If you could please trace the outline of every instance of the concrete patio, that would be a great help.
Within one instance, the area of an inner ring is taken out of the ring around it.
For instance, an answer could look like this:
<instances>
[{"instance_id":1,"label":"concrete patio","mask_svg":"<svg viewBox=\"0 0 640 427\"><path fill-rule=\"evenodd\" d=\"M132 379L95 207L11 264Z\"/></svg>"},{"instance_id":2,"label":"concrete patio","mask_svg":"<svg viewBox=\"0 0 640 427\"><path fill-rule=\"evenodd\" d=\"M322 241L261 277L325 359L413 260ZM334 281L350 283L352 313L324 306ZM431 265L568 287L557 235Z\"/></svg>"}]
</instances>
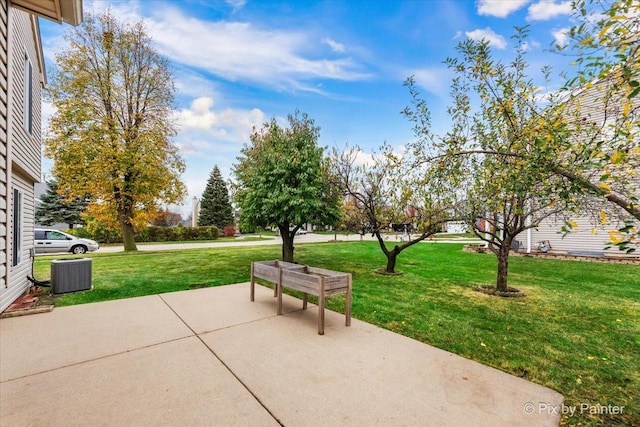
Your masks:
<instances>
[{"instance_id":1,"label":"concrete patio","mask_svg":"<svg viewBox=\"0 0 640 427\"><path fill-rule=\"evenodd\" d=\"M258 285L255 302L249 302L249 284L240 284L54 309L53 312L0 320L0 425L65 426L107 425L298 426L418 426L557 426L560 414L538 409L562 404L560 393L355 319L350 327L345 327L343 314L326 311L324 336L317 335L316 306L303 311L300 300L284 297L284 316L277 316L273 291Z\"/></svg>"}]
</instances>

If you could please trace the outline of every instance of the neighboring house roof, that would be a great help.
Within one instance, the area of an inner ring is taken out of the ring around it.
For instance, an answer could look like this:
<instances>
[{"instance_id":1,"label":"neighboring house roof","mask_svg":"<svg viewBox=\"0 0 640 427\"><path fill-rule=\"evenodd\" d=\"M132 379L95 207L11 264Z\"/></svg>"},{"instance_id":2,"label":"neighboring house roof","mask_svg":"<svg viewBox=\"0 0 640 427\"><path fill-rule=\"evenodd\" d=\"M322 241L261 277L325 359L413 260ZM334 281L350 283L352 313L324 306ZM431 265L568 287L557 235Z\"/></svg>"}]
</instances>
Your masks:
<instances>
[{"instance_id":1,"label":"neighboring house roof","mask_svg":"<svg viewBox=\"0 0 640 427\"><path fill-rule=\"evenodd\" d=\"M79 25L82 21L83 17L83 9L82 0L9 0L13 6L43 17L58 23L66 23L75 26Z\"/></svg>"}]
</instances>

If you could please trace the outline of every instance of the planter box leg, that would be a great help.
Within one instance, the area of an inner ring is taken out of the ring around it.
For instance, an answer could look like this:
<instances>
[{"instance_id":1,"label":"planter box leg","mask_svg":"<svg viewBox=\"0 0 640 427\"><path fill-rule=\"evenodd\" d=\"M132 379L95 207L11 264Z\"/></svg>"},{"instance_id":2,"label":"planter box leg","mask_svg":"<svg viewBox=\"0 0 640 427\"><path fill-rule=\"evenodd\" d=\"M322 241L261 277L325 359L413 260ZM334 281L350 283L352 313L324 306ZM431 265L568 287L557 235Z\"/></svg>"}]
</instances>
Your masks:
<instances>
[{"instance_id":1,"label":"planter box leg","mask_svg":"<svg viewBox=\"0 0 640 427\"><path fill-rule=\"evenodd\" d=\"M282 315L282 270L280 270L278 283L275 284L275 290L277 297L277 315Z\"/></svg>"},{"instance_id":2,"label":"planter box leg","mask_svg":"<svg viewBox=\"0 0 640 427\"><path fill-rule=\"evenodd\" d=\"M255 285L254 268L254 264L252 261L251 266L251 275L250 294L250 301L252 302L254 301L255 291Z\"/></svg>"},{"instance_id":3,"label":"planter box leg","mask_svg":"<svg viewBox=\"0 0 640 427\"><path fill-rule=\"evenodd\" d=\"M347 326L351 326L351 316L352 294L352 278L350 273L348 277L348 282L346 295L345 302L345 325Z\"/></svg>"},{"instance_id":4,"label":"planter box leg","mask_svg":"<svg viewBox=\"0 0 640 427\"><path fill-rule=\"evenodd\" d=\"M308 295L307 293L303 293L303 310L307 309L308 299Z\"/></svg>"},{"instance_id":5,"label":"planter box leg","mask_svg":"<svg viewBox=\"0 0 640 427\"><path fill-rule=\"evenodd\" d=\"M318 335L324 335L324 319L325 297L325 281L322 277L320 284L320 290L318 298Z\"/></svg>"}]
</instances>

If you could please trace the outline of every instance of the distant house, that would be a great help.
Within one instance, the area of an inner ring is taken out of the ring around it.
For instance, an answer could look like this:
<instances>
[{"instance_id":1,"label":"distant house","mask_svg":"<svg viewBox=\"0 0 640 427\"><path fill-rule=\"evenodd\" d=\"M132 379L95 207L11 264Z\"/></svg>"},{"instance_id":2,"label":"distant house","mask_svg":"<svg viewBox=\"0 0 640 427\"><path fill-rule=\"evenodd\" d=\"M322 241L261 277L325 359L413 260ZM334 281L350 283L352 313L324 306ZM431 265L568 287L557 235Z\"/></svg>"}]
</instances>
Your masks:
<instances>
[{"instance_id":1,"label":"distant house","mask_svg":"<svg viewBox=\"0 0 640 427\"><path fill-rule=\"evenodd\" d=\"M445 232L448 233L459 234L468 233L469 231L469 225L464 221L448 221L446 222L445 223Z\"/></svg>"},{"instance_id":2,"label":"distant house","mask_svg":"<svg viewBox=\"0 0 640 427\"><path fill-rule=\"evenodd\" d=\"M0 312L5 309L28 289L30 284L26 277L30 272L34 233L34 184L40 181L41 171L41 90L46 84L45 69L38 20L39 16L61 23L77 25L82 21L82 0L0 0L0 7L0 119Z\"/></svg>"},{"instance_id":3,"label":"distant house","mask_svg":"<svg viewBox=\"0 0 640 427\"><path fill-rule=\"evenodd\" d=\"M536 252L536 242L548 241L550 245L550 252L564 253L580 255L614 255L619 256L625 254L614 247L605 251L609 238L608 232L616 230L622 227L624 223L614 220L605 224L599 224L596 212L600 210L609 212L608 218L616 218L622 209L615 207L611 203L604 200L591 200L590 213L586 211L569 215L569 219L576 224L568 235L560 230L565 225L564 220L552 216L541 222L538 227L522 234L517 238L522 242L521 250ZM585 121L593 122L599 126L603 126L622 112L622 108L615 98L610 98L606 104L601 91L610 83L605 80L590 85L579 92L575 101L581 105L581 114ZM637 185L629 186L628 190L634 189L636 197L640 200L640 176L636 175ZM640 102L637 97L630 114L636 117L640 114ZM640 253L635 253L630 256L639 257ZM636 135L638 141L640 144L640 135ZM640 228L640 223L636 222L636 226Z\"/></svg>"}]
</instances>

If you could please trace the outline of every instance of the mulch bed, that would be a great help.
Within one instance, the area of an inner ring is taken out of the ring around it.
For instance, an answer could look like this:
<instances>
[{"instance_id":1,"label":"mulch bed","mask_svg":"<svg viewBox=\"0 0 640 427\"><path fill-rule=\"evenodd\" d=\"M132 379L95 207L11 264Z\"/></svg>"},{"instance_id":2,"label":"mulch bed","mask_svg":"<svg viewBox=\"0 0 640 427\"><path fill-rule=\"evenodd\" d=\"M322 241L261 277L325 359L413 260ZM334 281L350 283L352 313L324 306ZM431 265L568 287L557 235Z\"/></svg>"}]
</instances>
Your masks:
<instances>
[{"instance_id":1,"label":"mulch bed","mask_svg":"<svg viewBox=\"0 0 640 427\"><path fill-rule=\"evenodd\" d=\"M516 288L511 287L507 287L507 291L498 291L494 285L480 285L475 288L476 291L489 295L502 297L506 297L521 298L527 296L523 292Z\"/></svg>"}]
</instances>

